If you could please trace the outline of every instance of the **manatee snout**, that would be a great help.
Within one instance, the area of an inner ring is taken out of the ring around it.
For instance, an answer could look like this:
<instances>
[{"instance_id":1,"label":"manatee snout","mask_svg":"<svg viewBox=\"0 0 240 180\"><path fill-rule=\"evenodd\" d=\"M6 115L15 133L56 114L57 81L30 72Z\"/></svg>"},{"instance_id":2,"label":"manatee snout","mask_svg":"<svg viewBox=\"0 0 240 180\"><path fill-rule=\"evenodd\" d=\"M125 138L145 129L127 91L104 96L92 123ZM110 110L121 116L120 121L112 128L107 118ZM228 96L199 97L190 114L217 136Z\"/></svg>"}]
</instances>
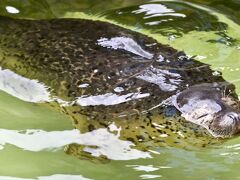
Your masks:
<instances>
[{"instance_id":1,"label":"manatee snout","mask_svg":"<svg viewBox=\"0 0 240 180\"><path fill-rule=\"evenodd\" d=\"M211 85L205 85L201 86L192 87L179 93L175 101L175 105L180 112L181 112L183 117L188 121L192 122L201 126L205 128L215 137L220 137L225 138L240 133L240 103L236 95L230 96L226 96L222 93L221 89Z\"/></svg>"},{"instance_id":2,"label":"manatee snout","mask_svg":"<svg viewBox=\"0 0 240 180\"><path fill-rule=\"evenodd\" d=\"M209 127L208 128L211 134L216 137L226 137L231 136L240 132L240 113L238 112L226 110L225 111L221 111L214 116L213 117L212 121L209 123Z\"/></svg>"}]
</instances>

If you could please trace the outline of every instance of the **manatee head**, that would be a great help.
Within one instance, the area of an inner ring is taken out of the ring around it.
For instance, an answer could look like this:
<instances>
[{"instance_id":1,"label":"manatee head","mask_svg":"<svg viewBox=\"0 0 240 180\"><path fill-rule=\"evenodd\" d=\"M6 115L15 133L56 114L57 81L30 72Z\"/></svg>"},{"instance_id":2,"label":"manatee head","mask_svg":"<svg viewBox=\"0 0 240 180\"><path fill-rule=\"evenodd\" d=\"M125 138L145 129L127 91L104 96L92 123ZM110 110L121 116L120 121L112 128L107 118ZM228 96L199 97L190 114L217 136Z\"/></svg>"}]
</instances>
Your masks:
<instances>
[{"instance_id":1,"label":"manatee head","mask_svg":"<svg viewBox=\"0 0 240 180\"><path fill-rule=\"evenodd\" d=\"M213 136L218 137L227 137L231 136L240 132L240 114L237 110L233 109L227 109L217 113L214 115L212 120L209 124L208 129Z\"/></svg>"},{"instance_id":2,"label":"manatee head","mask_svg":"<svg viewBox=\"0 0 240 180\"><path fill-rule=\"evenodd\" d=\"M228 93L227 97L223 90L217 86L209 85L199 86L191 87L178 94L175 101L175 105L182 115L186 120L194 123L200 125L208 130L210 134L211 134L215 137L219 137L224 138L232 136L240 132L240 106L239 101L235 93L232 95ZM225 87L224 91L227 89Z\"/></svg>"}]
</instances>

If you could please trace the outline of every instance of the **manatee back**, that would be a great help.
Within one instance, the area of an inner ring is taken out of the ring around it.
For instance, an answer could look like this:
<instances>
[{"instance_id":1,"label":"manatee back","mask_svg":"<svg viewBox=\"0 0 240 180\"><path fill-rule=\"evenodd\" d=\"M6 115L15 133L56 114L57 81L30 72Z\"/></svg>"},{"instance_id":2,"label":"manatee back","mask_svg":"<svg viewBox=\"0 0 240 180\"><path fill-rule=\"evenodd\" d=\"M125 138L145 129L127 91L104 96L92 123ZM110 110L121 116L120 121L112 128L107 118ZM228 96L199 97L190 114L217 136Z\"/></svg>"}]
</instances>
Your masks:
<instances>
[{"instance_id":1,"label":"manatee back","mask_svg":"<svg viewBox=\"0 0 240 180\"><path fill-rule=\"evenodd\" d=\"M221 76L213 76L212 71L208 65L187 58L185 54L165 45L160 44L151 38L136 32L131 31L109 23L97 21L78 19L29 20L18 20L1 17L2 22L7 21L7 26L5 23L1 23L5 30L0 36L1 50L3 58L0 63L3 68L8 68L19 74L32 79L37 79L51 88L52 94L64 100L70 101L74 101L79 97L95 97L101 95L110 95L115 94L117 97L122 96L128 100L123 103L110 103L110 109L104 104L88 104L92 109L88 110L104 113L135 109L140 112L148 110L158 105L166 99L189 86L206 82L215 82L224 81Z\"/></svg>"},{"instance_id":2,"label":"manatee back","mask_svg":"<svg viewBox=\"0 0 240 180\"><path fill-rule=\"evenodd\" d=\"M188 58L184 53L162 44L151 38L136 32L108 23L98 21L75 19L31 20L20 20L0 17L1 32L0 39L1 66L30 79L37 79L48 86L51 90L52 95L60 98L65 101L71 102L71 106L65 107L64 111L73 118L75 126L84 131L90 131L102 127L106 128L113 122L122 127L121 139L133 141L140 146L148 147L148 146L171 145L182 147L205 146L213 141L204 130L198 134L199 126L191 128L189 123L183 121L179 114L169 118L164 114L165 107L163 102L176 93L196 84L226 81L220 76L214 76L212 71L208 65ZM198 140L197 135L204 138ZM189 145L195 141L194 146Z\"/></svg>"}]
</instances>

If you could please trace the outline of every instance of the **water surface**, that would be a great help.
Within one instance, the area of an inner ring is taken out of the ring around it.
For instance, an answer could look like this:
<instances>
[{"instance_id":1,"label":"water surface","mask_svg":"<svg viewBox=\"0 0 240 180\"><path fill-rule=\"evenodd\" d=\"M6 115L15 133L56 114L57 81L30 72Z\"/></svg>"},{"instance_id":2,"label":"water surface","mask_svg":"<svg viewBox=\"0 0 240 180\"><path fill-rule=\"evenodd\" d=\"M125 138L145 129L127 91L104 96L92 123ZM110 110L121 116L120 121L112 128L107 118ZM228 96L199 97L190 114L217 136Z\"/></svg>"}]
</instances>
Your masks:
<instances>
[{"instance_id":1,"label":"water surface","mask_svg":"<svg viewBox=\"0 0 240 180\"><path fill-rule=\"evenodd\" d=\"M208 147L196 150L189 150L173 147L160 147L153 151L141 151L133 148L133 144L127 141L119 140L117 134L110 133L104 128L96 130L92 133L82 133L73 128L71 119L63 113L61 113L54 108L40 103L29 102L27 95L21 96L8 92L0 91L0 100L0 179L11 179L70 179L160 179L189 179L240 179L239 169L240 165L240 137L233 138L215 147ZM18 18L38 19L59 18L88 18L109 21L156 38L159 42L171 45L179 50L183 50L190 56L197 55L196 59L211 65L213 69L220 70L223 74L224 78L236 85L238 94L240 95L240 81L239 77L240 63L240 37L239 33L240 25L240 1L236 0L227 1L221 0L208 1L204 0L172 1L123 0L105 1L98 0L90 1L74 0L70 2L59 0L40 0L36 1L28 0L3 0L0 5L0 14ZM65 153L68 145L74 143L88 145L84 150L87 154L80 159ZM102 161L101 154L110 159ZM117 127L112 124L113 131L118 131Z\"/></svg>"}]
</instances>

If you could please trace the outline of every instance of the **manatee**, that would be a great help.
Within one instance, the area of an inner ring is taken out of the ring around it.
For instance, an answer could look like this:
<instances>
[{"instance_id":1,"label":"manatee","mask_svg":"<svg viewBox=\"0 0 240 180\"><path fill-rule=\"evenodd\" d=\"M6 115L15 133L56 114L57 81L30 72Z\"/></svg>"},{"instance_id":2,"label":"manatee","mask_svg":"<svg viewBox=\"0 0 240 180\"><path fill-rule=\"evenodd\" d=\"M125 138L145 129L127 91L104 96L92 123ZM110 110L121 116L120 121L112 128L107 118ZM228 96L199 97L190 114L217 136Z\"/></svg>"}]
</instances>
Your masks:
<instances>
[{"instance_id":1,"label":"manatee","mask_svg":"<svg viewBox=\"0 0 240 180\"><path fill-rule=\"evenodd\" d=\"M106 22L82 19L58 19L36 20L16 19L0 16L0 66L28 79L35 79L47 86L58 106L73 119L74 126L84 132L93 131L99 128L107 128L111 131L109 125L114 125L121 128L120 139L134 142L137 148L144 149L156 148L160 146L172 146L188 148L202 147L219 142L219 138L231 137L240 131L239 121L239 103L234 85L226 81L219 72L213 71L208 64L194 60L194 57L189 57L183 52L158 42L154 39L143 34ZM78 155L78 145L74 144L69 146L67 152ZM65 102L64 107L60 102Z\"/></svg>"}]
</instances>

